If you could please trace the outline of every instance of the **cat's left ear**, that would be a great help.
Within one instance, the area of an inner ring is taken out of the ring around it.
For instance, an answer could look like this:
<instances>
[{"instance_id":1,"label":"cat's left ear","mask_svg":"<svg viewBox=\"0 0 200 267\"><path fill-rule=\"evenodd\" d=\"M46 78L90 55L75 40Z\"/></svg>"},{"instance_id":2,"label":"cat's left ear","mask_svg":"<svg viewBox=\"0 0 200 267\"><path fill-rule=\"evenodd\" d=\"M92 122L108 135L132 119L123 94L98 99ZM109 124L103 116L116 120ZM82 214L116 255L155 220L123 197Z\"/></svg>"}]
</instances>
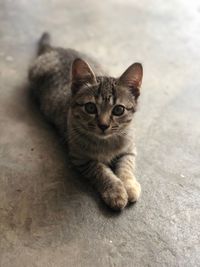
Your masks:
<instances>
[{"instance_id":1,"label":"cat's left ear","mask_svg":"<svg viewBox=\"0 0 200 267\"><path fill-rule=\"evenodd\" d=\"M135 63L128 67L128 69L120 76L119 81L120 84L131 89L131 91L136 98L138 98L140 94L140 88L142 83L143 73L143 68L141 64L139 63Z\"/></svg>"},{"instance_id":2,"label":"cat's left ear","mask_svg":"<svg viewBox=\"0 0 200 267\"><path fill-rule=\"evenodd\" d=\"M97 83L95 75L93 71L87 62L79 58L76 58L72 64L72 68L71 72L72 76L72 86L71 84L72 93L74 94L85 84L93 84Z\"/></svg>"}]
</instances>

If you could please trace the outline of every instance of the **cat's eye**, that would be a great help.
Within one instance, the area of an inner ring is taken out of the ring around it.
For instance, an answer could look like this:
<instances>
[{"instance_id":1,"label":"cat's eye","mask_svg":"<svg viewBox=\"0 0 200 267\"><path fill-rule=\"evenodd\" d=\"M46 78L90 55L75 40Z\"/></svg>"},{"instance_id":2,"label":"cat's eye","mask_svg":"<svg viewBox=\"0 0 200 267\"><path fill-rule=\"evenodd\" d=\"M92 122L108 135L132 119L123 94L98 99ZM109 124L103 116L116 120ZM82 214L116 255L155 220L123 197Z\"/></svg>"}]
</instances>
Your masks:
<instances>
[{"instance_id":1,"label":"cat's eye","mask_svg":"<svg viewBox=\"0 0 200 267\"><path fill-rule=\"evenodd\" d=\"M113 108L112 113L114 116L119 116L123 115L124 111L125 111L125 107L121 105L117 105Z\"/></svg>"},{"instance_id":2,"label":"cat's eye","mask_svg":"<svg viewBox=\"0 0 200 267\"><path fill-rule=\"evenodd\" d=\"M90 114L96 114L97 113L97 109L95 104L91 102L89 102L85 104L85 111Z\"/></svg>"}]
</instances>

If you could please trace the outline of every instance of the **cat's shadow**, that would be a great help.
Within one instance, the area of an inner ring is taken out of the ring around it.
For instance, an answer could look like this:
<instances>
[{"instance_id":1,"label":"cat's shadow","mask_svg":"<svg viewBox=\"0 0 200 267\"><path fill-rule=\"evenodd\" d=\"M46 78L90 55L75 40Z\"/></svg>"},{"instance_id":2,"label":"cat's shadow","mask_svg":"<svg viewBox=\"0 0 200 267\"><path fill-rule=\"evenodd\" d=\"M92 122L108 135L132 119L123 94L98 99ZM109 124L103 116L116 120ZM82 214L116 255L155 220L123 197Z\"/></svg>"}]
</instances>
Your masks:
<instances>
[{"instance_id":1,"label":"cat's shadow","mask_svg":"<svg viewBox=\"0 0 200 267\"><path fill-rule=\"evenodd\" d=\"M46 203L53 203L53 209L60 210L59 204L62 208L62 212L65 213L65 209L78 213L81 211L73 209L84 209L87 214L87 208L92 210L96 213L100 213L106 217L115 217L120 215L120 212L114 211L107 207L93 187L91 186L89 182L82 177L71 167L68 156L67 146L61 138L54 127L54 126L48 123L40 111L38 105L31 93L28 81L23 85L16 89L17 96L20 100L27 110L28 117L26 115L25 123L33 125L37 129L34 132L34 139L43 139L42 141L44 144L44 138L47 143L46 146L49 147L53 144L54 149L49 149L44 153L58 153L52 156L61 166L58 170L62 173L58 175L55 173L56 179L52 178L51 169L57 168L56 163L51 164L47 164L48 168L46 177L39 177L44 180L42 184L55 184L49 193L45 190L41 190L39 198L42 199ZM45 208L50 209L52 208L52 204L47 204ZM44 154L43 147L37 149L41 149L41 153ZM14 115L17 116L17 111ZM50 159L51 155L49 155Z\"/></svg>"}]
</instances>

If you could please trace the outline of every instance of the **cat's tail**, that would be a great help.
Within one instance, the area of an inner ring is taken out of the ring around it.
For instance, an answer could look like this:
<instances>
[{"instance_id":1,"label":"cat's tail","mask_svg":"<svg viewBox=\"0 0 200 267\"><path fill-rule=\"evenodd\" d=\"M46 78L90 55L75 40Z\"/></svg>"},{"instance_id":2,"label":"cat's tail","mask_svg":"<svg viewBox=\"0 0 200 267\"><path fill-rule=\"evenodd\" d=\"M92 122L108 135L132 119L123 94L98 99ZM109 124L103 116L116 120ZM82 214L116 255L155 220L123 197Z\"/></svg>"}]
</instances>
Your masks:
<instances>
[{"instance_id":1,"label":"cat's tail","mask_svg":"<svg viewBox=\"0 0 200 267\"><path fill-rule=\"evenodd\" d=\"M49 49L50 51L51 45L50 46L51 39L50 34L48 32L44 32L41 37L38 44L38 55L40 55L48 51Z\"/></svg>"}]
</instances>

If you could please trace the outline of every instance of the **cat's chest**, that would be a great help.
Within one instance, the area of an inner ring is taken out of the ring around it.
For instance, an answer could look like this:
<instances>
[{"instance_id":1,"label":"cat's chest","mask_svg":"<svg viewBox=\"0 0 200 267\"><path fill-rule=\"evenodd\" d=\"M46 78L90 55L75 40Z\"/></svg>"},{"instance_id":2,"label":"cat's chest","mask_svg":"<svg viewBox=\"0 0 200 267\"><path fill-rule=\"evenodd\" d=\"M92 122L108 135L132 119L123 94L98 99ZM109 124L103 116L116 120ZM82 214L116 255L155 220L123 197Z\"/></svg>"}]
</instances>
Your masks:
<instances>
[{"instance_id":1,"label":"cat's chest","mask_svg":"<svg viewBox=\"0 0 200 267\"><path fill-rule=\"evenodd\" d=\"M97 150L96 153L91 153L88 155L91 159L95 159L97 161L101 162L110 163L117 155L121 153L122 149L123 148L117 149L118 148L113 149L113 148L111 149L105 148L105 150Z\"/></svg>"},{"instance_id":2,"label":"cat's chest","mask_svg":"<svg viewBox=\"0 0 200 267\"><path fill-rule=\"evenodd\" d=\"M125 142L117 143L119 142L97 143L95 144L91 142L91 143L86 142L86 144L83 140L82 142L71 143L70 148L72 156L86 161L91 160L107 163L109 163L120 154L127 150L127 146Z\"/></svg>"}]
</instances>

